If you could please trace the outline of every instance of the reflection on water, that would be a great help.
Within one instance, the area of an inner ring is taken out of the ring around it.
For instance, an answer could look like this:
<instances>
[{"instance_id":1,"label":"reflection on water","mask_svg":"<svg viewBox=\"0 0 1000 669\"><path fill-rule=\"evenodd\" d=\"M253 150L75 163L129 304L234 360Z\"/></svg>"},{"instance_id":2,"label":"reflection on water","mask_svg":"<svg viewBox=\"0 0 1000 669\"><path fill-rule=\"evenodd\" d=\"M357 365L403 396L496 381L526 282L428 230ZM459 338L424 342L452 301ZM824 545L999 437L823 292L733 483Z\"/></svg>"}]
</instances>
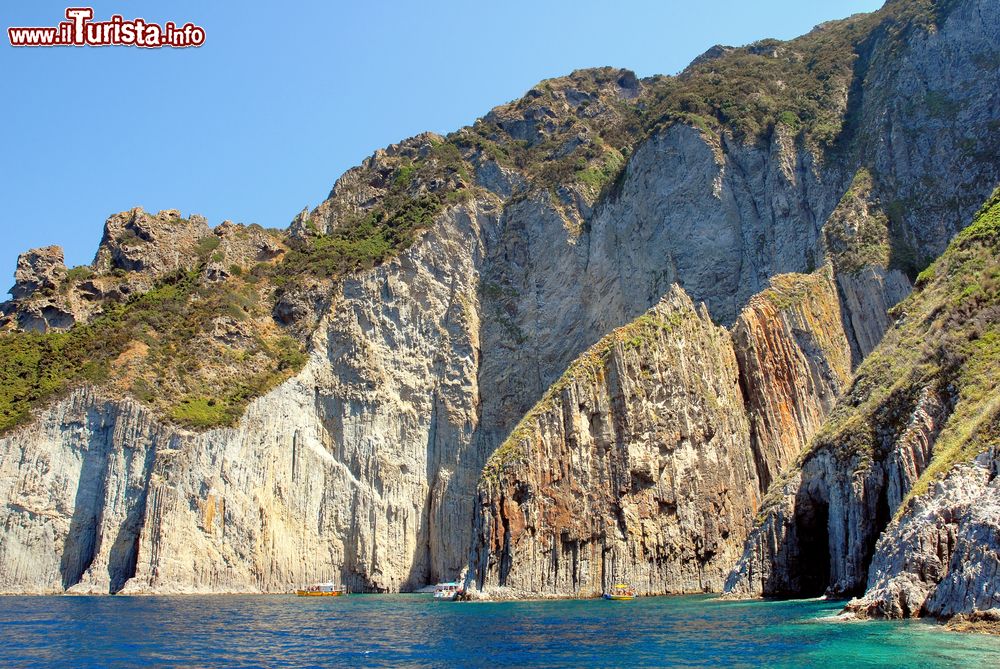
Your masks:
<instances>
[{"instance_id":1,"label":"reflection on water","mask_svg":"<svg viewBox=\"0 0 1000 669\"><path fill-rule=\"evenodd\" d=\"M303 598L272 596L156 597L0 597L0 665L11 666L104 667L160 666L179 667L228 666L253 667L392 666L531 666L824 667L921 667L1000 666L1000 638L949 634L932 625L920 623L844 623L818 619L837 612L839 604L819 601L779 602L722 602L704 597L648 598L625 603L599 600L516 603L439 603L424 595L370 596L339 598Z\"/></svg>"}]
</instances>

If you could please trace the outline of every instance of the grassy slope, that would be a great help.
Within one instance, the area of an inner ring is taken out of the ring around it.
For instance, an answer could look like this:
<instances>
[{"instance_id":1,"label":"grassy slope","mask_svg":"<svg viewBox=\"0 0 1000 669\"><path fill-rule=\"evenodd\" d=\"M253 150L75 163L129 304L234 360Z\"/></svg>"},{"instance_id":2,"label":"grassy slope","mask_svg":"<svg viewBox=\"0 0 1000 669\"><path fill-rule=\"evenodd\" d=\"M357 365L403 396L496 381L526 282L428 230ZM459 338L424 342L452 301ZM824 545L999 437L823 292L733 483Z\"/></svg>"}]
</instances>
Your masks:
<instances>
[{"instance_id":1,"label":"grassy slope","mask_svg":"<svg viewBox=\"0 0 1000 669\"><path fill-rule=\"evenodd\" d=\"M199 284L197 270L178 272L161 280L155 288L122 304L109 305L100 317L63 333L21 333L0 335L0 431L30 420L32 408L86 381L130 393L176 422L194 428L231 424L238 418L246 404L284 379L304 364L305 356L300 343L269 326L266 305L261 304L256 277L232 278L221 284ZM247 326L254 334L236 345L224 345L208 335L219 316Z\"/></svg>"},{"instance_id":2,"label":"grassy slope","mask_svg":"<svg viewBox=\"0 0 1000 669\"><path fill-rule=\"evenodd\" d=\"M915 292L892 311L898 320L877 349L862 364L848 393L843 397L812 445L812 451L823 448L832 449L846 460L859 457L862 462L882 457L882 444L890 443L901 432L921 392L928 387L952 398L954 408L935 445L931 463L909 495L919 495L928 485L958 462L969 459L1000 438L1000 304L1000 192L999 188L967 228L958 235L943 255L919 276Z\"/></svg>"}]
</instances>

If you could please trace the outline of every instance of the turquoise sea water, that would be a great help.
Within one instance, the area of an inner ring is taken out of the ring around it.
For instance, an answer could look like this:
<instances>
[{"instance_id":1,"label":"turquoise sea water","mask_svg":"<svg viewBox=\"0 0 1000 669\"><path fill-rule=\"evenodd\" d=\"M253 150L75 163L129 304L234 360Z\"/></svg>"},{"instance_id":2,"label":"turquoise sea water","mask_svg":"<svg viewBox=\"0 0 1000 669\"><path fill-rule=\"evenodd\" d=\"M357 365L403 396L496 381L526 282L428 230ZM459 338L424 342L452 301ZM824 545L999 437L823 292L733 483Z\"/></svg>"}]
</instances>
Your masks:
<instances>
[{"instance_id":1,"label":"turquoise sea water","mask_svg":"<svg viewBox=\"0 0 1000 669\"><path fill-rule=\"evenodd\" d=\"M0 597L0 666L111 667L310 667L343 666L485 667L489 666L592 667L646 666L713 667L1000 667L1000 638L947 632L927 623L845 623L822 619L839 611L841 603L812 600L791 602L725 602L706 597L669 597L620 602L598 600L503 603L436 603L427 595L355 595L345 598L298 598L291 596L134 597Z\"/></svg>"}]
</instances>

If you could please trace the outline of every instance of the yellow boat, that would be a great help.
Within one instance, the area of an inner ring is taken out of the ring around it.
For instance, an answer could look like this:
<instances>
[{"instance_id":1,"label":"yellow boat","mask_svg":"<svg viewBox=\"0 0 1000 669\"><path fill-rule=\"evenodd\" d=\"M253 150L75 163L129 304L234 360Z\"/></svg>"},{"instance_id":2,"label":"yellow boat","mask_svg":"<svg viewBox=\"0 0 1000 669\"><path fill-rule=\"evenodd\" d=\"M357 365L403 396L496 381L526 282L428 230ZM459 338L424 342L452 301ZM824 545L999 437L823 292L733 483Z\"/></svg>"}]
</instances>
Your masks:
<instances>
[{"instance_id":1,"label":"yellow boat","mask_svg":"<svg viewBox=\"0 0 1000 669\"><path fill-rule=\"evenodd\" d=\"M330 597L343 596L347 594L346 587L335 584L331 582L318 583L307 586L305 588L296 590L295 593L297 596L308 597Z\"/></svg>"},{"instance_id":2,"label":"yellow boat","mask_svg":"<svg viewBox=\"0 0 1000 669\"><path fill-rule=\"evenodd\" d=\"M616 583L608 591L603 594L603 598L609 600L622 601L635 599L635 591L630 585L623 583Z\"/></svg>"}]
</instances>

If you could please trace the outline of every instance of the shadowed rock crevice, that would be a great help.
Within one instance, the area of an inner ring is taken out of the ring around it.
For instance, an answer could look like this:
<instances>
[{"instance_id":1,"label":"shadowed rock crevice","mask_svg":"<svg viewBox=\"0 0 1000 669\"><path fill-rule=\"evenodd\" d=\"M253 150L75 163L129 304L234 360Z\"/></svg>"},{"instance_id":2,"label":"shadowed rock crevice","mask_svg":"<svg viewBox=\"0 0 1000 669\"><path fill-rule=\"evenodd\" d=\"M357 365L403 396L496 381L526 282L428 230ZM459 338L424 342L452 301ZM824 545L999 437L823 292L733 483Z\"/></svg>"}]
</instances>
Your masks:
<instances>
[{"instance_id":1,"label":"shadowed rock crevice","mask_svg":"<svg viewBox=\"0 0 1000 669\"><path fill-rule=\"evenodd\" d=\"M155 459L155 449L151 448L146 451L143 465L144 479L141 485L132 492L133 500L130 504L127 514L110 549L108 561L109 593L119 592L135 574L139 557L140 539L146 514L146 506L149 485Z\"/></svg>"},{"instance_id":2,"label":"shadowed rock crevice","mask_svg":"<svg viewBox=\"0 0 1000 669\"><path fill-rule=\"evenodd\" d=\"M775 592L774 594L783 596L814 597L825 594L829 581L830 569L829 505L827 501L817 498L805 497L798 502L795 523L795 534L800 545L798 561L799 573L797 580L799 585L798 591L786 592Z\"/></svg>"},{"instance_id":3,"label":"shadowed rock crevice","mask_svg":"<svg viewBox=\"0 0 1000 669\"><path fill-rule=\"evenodd\" d=\"M82 460L72 516L61 553L62 559L60 568L63 588L67 589L79 583L82 576L90 567L93 561L98 542L98 533L100 529L100 518L104 505L105 492L104 487L107 474L107 457L98 443L93 443L81 454Z\"/></svg>"}]
</instances>

